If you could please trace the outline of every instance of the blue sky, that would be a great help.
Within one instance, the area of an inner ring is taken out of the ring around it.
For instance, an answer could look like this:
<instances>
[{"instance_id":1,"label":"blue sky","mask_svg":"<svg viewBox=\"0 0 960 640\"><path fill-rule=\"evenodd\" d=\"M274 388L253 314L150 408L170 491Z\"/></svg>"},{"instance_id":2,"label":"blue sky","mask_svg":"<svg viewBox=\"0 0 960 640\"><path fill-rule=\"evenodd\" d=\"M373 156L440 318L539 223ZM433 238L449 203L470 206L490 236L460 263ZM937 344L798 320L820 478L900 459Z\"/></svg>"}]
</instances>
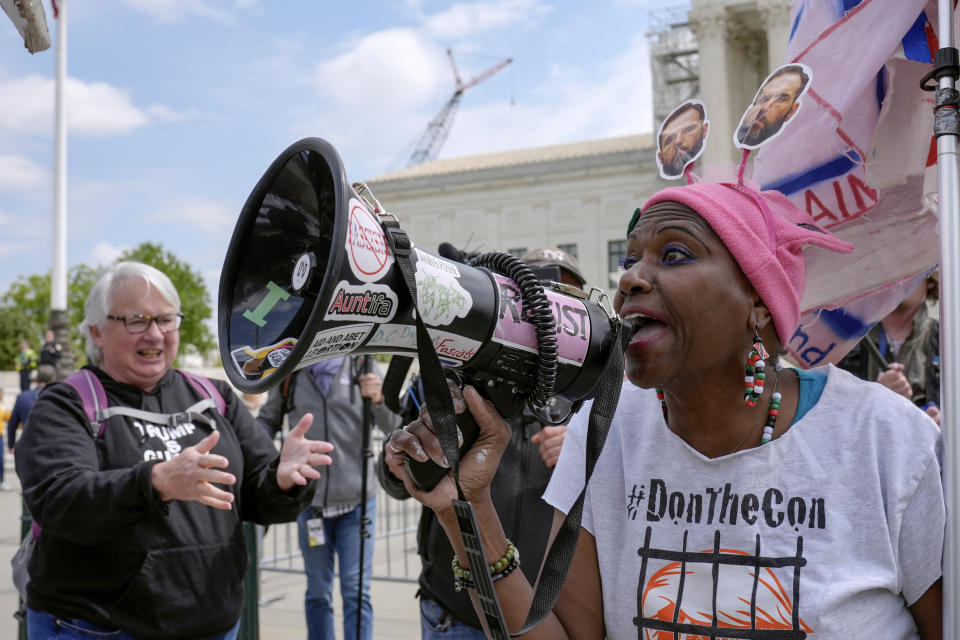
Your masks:
<instances>
[{"instance_id":1,"label":"blue sky","mask_svg":"<svg viewBox=\"0 0 960 640\"><path fill-rule=\"evenodd\" d=\"M652 131L649 68L646 33L650 9L675 6L683 0L600 0L592 2L533 0L491 0L475 2L420 0L329 2L318 0L70 0L68 34L68 264L109 264L122 250L146 241L159 242L204 275L213 298L235 218L254 184L276 155L299 138L316 135L333 143L343 157L348 179L355 181L402 167L427 124L452 94L455 82L444 50L451 47L465 80L509 56L515 63L465 94L441 158ZM0 293L20 275L48 272L52 263L54 49L30 55L9 19L0 18ZM48 0L43 0L54 41L56 27Z\"/></svg>"}]
</instances>

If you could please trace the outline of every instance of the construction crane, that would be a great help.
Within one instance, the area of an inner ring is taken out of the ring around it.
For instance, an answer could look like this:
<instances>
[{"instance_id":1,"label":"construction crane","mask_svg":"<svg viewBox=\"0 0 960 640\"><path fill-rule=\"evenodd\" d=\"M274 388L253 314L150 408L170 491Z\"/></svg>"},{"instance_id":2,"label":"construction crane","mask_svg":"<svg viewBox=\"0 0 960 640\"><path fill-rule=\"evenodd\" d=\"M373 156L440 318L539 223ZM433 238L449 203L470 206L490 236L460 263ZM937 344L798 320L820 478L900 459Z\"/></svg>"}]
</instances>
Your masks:
<instances>
[{"instance_id":1,"label":"construction crane","mask_svg":"<svg viewBox=\"0 0 960 640\"><path fill-rule=\"evenodd\" d=\"M512 58L507 58L466 82L461 79L458 69L454 60L452 50L447 48L447 53L453 72L455 80L455 92L441 110L430 122L426 130L418 141L408 162L407 166L423 163L435 159L447 138L460 101L464 92L497 73L508 65L512 63Z\"/></svg>"}]
</instances>

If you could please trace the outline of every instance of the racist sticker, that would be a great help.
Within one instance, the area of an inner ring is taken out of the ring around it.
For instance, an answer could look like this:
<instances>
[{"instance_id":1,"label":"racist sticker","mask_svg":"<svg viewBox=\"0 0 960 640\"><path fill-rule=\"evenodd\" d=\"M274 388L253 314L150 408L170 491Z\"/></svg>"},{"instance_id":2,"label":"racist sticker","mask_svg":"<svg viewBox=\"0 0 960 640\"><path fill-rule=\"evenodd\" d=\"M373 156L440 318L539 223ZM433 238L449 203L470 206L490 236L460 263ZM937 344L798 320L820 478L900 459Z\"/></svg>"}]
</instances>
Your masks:
<instances>
[{"instance_id":1,"label":"racist sticker","mask_svg":"<svg viewBox=\"0 0 960 640\"><path fill-rule=\"evenodd\" d=\"M359 321L388 322L394 318L398 304L397 294L387 286L371 283L360 285L353 285L346 281L339 281L324 316L324 320L333 321Z\"/></svg>"},{"instance_id":2,"label":"racist sticker","mask_svg":"<svg viewBox=\"0 0 960 640\"><path fill-rule=\"evenodd\" d=\"M296 338L286 338L281 341L270 346L259 348L244 346L232 351L231 358L236 369L247 379L260 379L270 374L284 362L293 350L297 342Z\"/></svg>"},{"instance_id":3,"label":"racist sticker","mask_svg":"<svg viewBox=\"0 0 960 640\"><path fill-rule=\"evenodd\" d=\"M349 200L349 211L346 244L348 262L354 276L363 282L373 282L381 280L389 270L394 261L383 230L377 218L356 197Z\"/></svg>"},{"instance_id":4,"label":"racist sticker","mask_svg":"<svg viewBox=\"0 0 960 640\"><path fill-rule=\"evenodd\" d=\"M339 355L350 353L357 349L369 334L374 325L370 323L333 328L317 332L304 356L298 365L298 369L313 363Z\"/></svg>"},{"instance_id":5,"label":"racist sticker","mask_svg":"<svg viewBox=\"0 0 960 640\"><path fill-rule=\"evenodd\" d=\"M450 325L456 318L465 318L473 304L472 295L459 283L460 271L452 264L431 256L432 260L418 260L415 275L417 290L417 307L425 324L436 326ZM419 251L419 255L429 255Z\"/></svg>"},{"instance_id":6,"label":"racist sticker","mask_svg":"<svg viewBox=\"0 0 960 640\"><path fill-rule=\"evenodd\" d=\"M582 365L588 350L591 328L589 313L583 301L547 289L545 290L556 325L556 333L559 362L578 366ZM530 352L537 353L536 329L529 321L529 314L523 307L520 289L513 280L495 273L499 294L499 306L497 322L493 337L495 342Z\"/></svg>"}]
</instances>

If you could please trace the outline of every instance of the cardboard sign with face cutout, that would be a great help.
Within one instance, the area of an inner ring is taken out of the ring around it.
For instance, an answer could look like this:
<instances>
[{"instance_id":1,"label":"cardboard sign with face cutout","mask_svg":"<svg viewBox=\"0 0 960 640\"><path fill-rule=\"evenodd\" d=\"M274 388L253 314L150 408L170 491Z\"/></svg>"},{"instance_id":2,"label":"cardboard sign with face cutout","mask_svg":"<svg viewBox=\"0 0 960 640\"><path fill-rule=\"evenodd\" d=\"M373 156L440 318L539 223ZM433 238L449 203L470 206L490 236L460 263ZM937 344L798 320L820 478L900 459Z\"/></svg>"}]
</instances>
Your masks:
<instances>
[{"instance_id":1,"label":"cardboard sign with face cutout","mask_svg":"<svg viewBox=\"0 0 960 640\"><path fill-rule=\"evenodd\" d=\"M658 150L656 158L661 177L668 180L682 177L687 166L699 158L705 147L709 129L709 122L706 116L706 108L700 100L689 100L682 103L665 118L659 129L657 137Z\"/></svg>"},{"instance_id":2,"label":"cardboard sign with face cutout","mask_svg":"<svg viewBox=\"0 0 960 640\"><path fill-rule=\"evenodd\" d=\"M801 97L805 94L813 79L812 70L804 64L792 63L777 68L766 78L742 117L740 122L734 133L734 144L741 149L754 150L764 145L778 136L788 122L795 116L801 105Z\"/></svg>"}]
</instances>

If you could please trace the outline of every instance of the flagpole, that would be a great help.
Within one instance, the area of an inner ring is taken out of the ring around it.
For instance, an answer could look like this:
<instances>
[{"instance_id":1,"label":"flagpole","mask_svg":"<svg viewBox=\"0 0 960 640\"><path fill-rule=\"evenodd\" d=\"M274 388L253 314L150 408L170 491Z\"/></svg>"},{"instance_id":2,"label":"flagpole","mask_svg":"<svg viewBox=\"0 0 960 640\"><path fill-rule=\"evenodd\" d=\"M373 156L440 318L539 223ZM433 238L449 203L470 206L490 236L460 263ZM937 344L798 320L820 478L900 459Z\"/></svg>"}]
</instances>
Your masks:
<instances>
[{"instance_id":1,"label":"flagpole","mask_svg":"<svg viewBox=\"0 0 960 640\"><path fill-rule=\"evenodd\" d=\"M960 397L957 386L960 382L960 329L960 297L955 294L960 283L960 252L956 249L960 235L960 173L958 169L958 144L956 74L956 66L944 73L938 73L938 87L935 114L934 132L937 137L938 179L938 209L940 256L940 277L942 425L944 453L943 475L948 515L944 551L943 638L957 638L960 631L957 600L960 595L960 565L960 445L960 420L958 416ZM956 52L954 48L953 0L938 0L938 30L940 49L937 53L937 67L946 62L956 63ZM952 58L942 53L952 49Z\"/></svg>"},{"instance_id":2,"label":"flagpole","mask_svg":"<svg viewBox=\"0 0 960 640\"><path fill-rule=\"evenodd\" d=\"M54 5L57 26L56 49L55 128L54 201L51 290L49 325L65 350L60 362L61 372L72 369L72 355L69 348L69 322L67 310L67 131L65 97L67 74L67 0L57 0Z\"/></svg>"}]
</instances>

